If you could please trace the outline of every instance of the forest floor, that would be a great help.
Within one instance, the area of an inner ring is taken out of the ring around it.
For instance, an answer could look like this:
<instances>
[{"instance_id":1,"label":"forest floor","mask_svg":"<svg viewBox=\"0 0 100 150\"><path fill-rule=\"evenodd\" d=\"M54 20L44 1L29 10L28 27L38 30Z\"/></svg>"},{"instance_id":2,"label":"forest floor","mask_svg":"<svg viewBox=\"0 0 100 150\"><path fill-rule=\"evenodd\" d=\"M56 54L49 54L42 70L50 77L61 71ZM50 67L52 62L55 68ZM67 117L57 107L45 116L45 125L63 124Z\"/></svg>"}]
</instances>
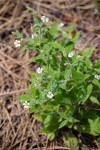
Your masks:
<instances>
[{"instance_id":1,"label":"forest floor","mask_svg":"<svg viewBox=\"0 0 100 150\"><path fill-rule=\"evenodd\" d=\"M76 50L81 51L89 47L93 46L95 47L95 51L91 59L93 62L98 59L100 59L100 12L96 8L91 0L82 0L84 1L78 0L20 0L16 1L12 0L2 0L0 3L0 150L65 150L70 149L64 143L61 137L57 137L54 141L50 142L45 134L40 133L41 124L35 120L33 116L29 114L28 110L23 109L19 101L18 95L26 92L28 86L30 82L30 78L29 76L30 72L35 70L36 66L30 60L31 57L34 57L34 52L27 51L23 53L20 53L19 50L15 48L13 44L15 40L15 36L11 33L17 30L22 32L26 37L30 37L31 30L30 29L32 22L33 24L32 16L26 8L28 6L32 7L34 12L37 11L42 15L47 16L50 20L51 25L56 19L64 23L66 27L72 23L76 24L75 25L75 32L80 30L80 38L75 47ZM77 134L80 146L80 150L99 150L100 148L99 142L96 139L96 138L89 135Z\"/></svg>"}]
</instances>

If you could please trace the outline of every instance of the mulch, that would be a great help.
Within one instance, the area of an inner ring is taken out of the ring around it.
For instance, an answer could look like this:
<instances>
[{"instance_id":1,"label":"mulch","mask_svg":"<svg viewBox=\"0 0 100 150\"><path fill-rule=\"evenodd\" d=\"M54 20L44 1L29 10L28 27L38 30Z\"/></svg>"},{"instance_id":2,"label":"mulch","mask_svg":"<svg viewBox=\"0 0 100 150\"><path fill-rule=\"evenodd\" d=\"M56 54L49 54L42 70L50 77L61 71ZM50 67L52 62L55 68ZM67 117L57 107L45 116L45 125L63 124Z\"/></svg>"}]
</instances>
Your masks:
<instances>
[{"instance_id":1,"label":"mulch","mask_svg":"<svg viewBox=\"0 0 100 150\"><path fill-rule=\"evenodd\" d=\"M95 46L95 51L92 57L93 62L100 58L100 12L96 8L94 4L91 0L51 0L16 0L18 1L10 0L4 0L0 2L0 150L64 150L69 149L64 143L61 137L59 135L55 140L51 142L48 140L47 136L40 132L42 125L34 119L33 115L30 115L28 110L23 109L22 105L20 104L18 95L26 92L27 88L30 83L30 78L29 74L36 69L37 66L35 64L31 63L30 58L35 56L34 52L25 51L24 53L20 53L19 50L15 48L13 44L15 40L15 38L12 32L18 30L22 32L26 37L30 37L31 32L30 27L33 22L32 17L28 10L25 8L28 6L32 8L34 12L37 11L42 15L44 15L50 18L51 25L55 20L59 20L59 21L64 23L66 27L72 23L75 23L75 32L80 30L80 38L75 47L76 51L81 51L91 46ZM99 144L94 137L83 135L79 136L80 146L80 150L99 150L100 148Z\"/></svg>"}]
</instances>

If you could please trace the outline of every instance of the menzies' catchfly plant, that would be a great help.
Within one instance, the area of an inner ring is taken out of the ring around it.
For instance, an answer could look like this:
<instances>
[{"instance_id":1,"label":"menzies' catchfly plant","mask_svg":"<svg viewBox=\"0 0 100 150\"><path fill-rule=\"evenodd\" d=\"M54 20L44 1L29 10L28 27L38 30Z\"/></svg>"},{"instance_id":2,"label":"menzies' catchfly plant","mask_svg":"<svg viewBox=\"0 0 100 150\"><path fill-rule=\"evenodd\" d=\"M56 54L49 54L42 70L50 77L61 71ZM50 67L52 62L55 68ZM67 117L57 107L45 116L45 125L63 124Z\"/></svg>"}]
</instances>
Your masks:
<instances>
[{"instance_id":1,"label":"menzies' catchfly plant","mask_svg":"<svg viewBox=\"0 0 100 150\"><path fill-rule=\"evenodd\" d=\"M30 38L24 36L16 30L15 34L17 39L14 43L15 47L21 47L21 51L30 50L37 53L36 57L35 57L30 60L38 65L37 69L31 73L31 83L27 90L27 93L20 96L20 100L22 103L24 108L30 109L30 113L34 113L33 114L35 118L43 123L43 127L41 131L49 135L49 138L52 140L57 134L60 129L66 126L69 130L73 129L78 131L82 133L88 133L94 135L100 135L100 113L98 108L100 107L100 60L96 60L94 64L91 61L91 56L95 48L89 48L83 51L79 54L75 49L74 46L77 42L79 38L79 31L71 38L71 34L74 29L74 25L73 24L67 27L62 23L56 22L52 25L49 24L50 19L45 16L39 17L34 16L33 24L30 28L31 33ZM27 44L22 47L21 45L23 42Z\"/></svg>"}]
</instances>

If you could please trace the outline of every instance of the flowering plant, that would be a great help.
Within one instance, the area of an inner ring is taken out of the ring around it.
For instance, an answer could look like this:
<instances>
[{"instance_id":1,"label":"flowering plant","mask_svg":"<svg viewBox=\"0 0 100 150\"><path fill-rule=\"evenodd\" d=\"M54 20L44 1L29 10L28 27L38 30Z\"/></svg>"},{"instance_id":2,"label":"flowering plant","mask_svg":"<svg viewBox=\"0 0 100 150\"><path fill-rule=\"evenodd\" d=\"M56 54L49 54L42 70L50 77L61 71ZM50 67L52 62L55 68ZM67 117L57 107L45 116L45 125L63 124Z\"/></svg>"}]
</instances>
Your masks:
<instances>
[{"instance_id":1,"label":"flowering plant","mask_svg":"<svg viewBox=\"0 0 100 150\"><path fill-rule=\"evenodd\" d=\"M43 123L44 127L41 131L48 134L50 139L54 138L58 130L66 126L69 128L72 128L79 131L79 132L88 133L95 135L100 135L100 114L97 107L100 107L100 102L99 98L100 98L99 92L100 86L100 60L97 60L94 65L90 60L90 58L93 52L94 48L90 48L80 54L74 50L74 46L79 38L79 31L71 38L71 34L74 28L73 24L67 28L67 32L63 30L64 23L55 22L50 28L49 23L49 19L42 15L41 20L34 18L34 24L31 28L33 34L28 38L24 38L22 34L17 31L16 33L17 37L21 39L21 42L25 42L28 43L20 50L32 50L36 51L38 55L31 60L36 63L37 63L38 67L35 72L32 73L31 78L31 84L28 89L27 93L20 96L21 101L26 108L30 107L30 112L34 113L35 118ZM19 43L22 44L19 42L17 42L19 48ZM26 105L28 102L28 107Z\"/></svg>"}]
</instances>

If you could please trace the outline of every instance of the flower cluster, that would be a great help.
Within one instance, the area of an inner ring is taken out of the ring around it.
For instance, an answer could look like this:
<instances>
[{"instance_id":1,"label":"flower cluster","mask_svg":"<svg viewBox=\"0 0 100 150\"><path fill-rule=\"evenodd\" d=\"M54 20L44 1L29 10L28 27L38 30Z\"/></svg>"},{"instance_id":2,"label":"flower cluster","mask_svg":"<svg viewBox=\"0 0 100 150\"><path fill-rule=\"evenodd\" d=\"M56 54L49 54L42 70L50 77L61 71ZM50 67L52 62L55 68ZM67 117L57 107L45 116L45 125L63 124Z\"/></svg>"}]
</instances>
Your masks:
<instances>
[{"instance_id":1,"label":"flower cluster","mask_svg":"<svg viewBox=\"0 0 100 150\"><path fill-rule=\"evenodd\" d=\"M29 109L30 105L26 100L23 104L23 105L25 109Z\"/></svg>"},{"instance_id":2,"label":"flower cluster","mask_svg":"<svg viewBox=\"0 0 100 150\"><path fill-rule=\"evenodd\" d=\"M52 99L54 95L53 94L50 90L47 94L47 98Z\"/></svg>"},{"instance_id":3,"label":"flower cluster","mask_svg":"<svg viewBox=\"0 0 100 150\"><path fill-rule=\"evenodd\" d=\"M31 38L34 39L34 37L37 37L37 34L35 33L31 35Z\"/></svg>"},{"instance_id":4,"label":"flower cluster","mask_svg":"<svg viewBox=\"0 0 100 150\"><path fill-rule=\"evenodd\" d=\"M75 53L74 50L72 53L71 51L68 55L69 58L73 57Z\"/></svg>"},{"instance_id":5,"label":"flower cluster","mask_svg":"<svg viewBox=\"0 0 100 150\"><path fill-rule=\"evenodd\" d=\"M48 22L49 20L50 19L45 16L42 16L41 18L42 22Z\"/></svg>"},{"instance_id":6,"label":"flower cluster","mask_svg":"<svg viewBox=\"0 0 100 150\"><path fill-rule=\"evenodd\" d=\"M99 80L100 78L100 76L99 75L95 75L95 78Z\"/></svg>"},{"instance_id":7,"label":"flower cluster","mask_svg":"<svg viewBox=\"0 0 100 150\"><path fill-rule=\"evenodd\" d=\"M43 68L38 67L36 71L38 74L41 74L43 70Z\"/></svg>"},{"instance_id":8,"label":"flower cluster","mask_svg":"<svg viewBox=\"0 0 100 150\"><path fill-rule=\"evenodd\" d=\"M61 29L64 25L65 24L61 23L58 25L58 29Z\"/></svg>"},{"instance_id":9,"label":"flower cluster","mask_svg":"<svg viewBox=\"0 0 100 150\"><path fill-rule=\"evenodd\" d=\"M16 47L20 47L21 43L21 41L19 40L15 40L14 43L15 48Z\"/></svg>"}]
</instances>

